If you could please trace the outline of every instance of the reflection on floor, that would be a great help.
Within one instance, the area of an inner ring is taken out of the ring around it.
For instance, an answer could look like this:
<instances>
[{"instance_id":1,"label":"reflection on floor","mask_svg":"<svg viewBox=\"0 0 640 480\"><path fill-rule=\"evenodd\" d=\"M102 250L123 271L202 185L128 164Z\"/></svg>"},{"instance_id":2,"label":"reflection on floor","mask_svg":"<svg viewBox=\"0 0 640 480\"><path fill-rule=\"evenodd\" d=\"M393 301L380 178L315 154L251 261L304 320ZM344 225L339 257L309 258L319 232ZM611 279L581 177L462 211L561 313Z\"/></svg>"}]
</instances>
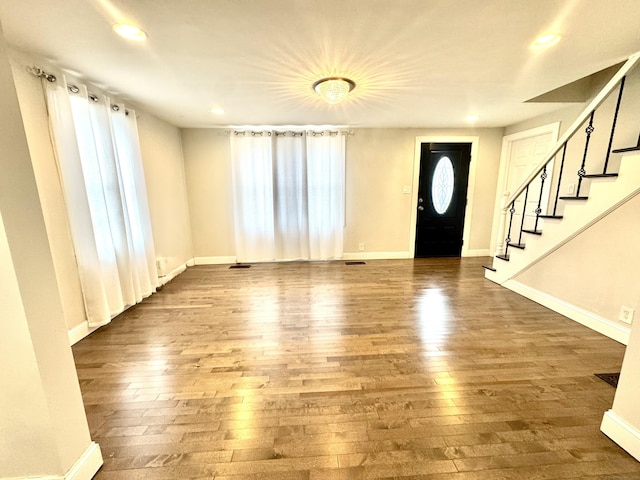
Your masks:
<instances>
[{"instance_id":1,"label":"reflection on floor","mask_svg":"<svg viewBox=\"0 0 640 480\"><path fill-rule=\"evenodd\" d=\"M229 265L191 267L159 292L73 347L93 439L101 445L105 463L96 480L223 479L498 479L640 478L640 465L598 430L604 412L611 407L615 390L594 376L594 372L619 371L625 347L483 278L482 259L446 259L370 261L356 267L339 262L255 264L249 269L229 269Z\"/></svg>"}]
</instances>

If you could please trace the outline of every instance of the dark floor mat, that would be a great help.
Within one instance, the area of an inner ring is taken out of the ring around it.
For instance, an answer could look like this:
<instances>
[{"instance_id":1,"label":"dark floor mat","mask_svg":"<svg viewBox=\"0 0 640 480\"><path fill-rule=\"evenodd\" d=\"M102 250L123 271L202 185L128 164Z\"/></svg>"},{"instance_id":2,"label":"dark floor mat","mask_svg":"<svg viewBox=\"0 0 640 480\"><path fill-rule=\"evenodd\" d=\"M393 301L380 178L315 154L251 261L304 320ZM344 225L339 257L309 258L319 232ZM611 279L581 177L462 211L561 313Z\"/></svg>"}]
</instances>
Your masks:
<instances>
[{"instance_id":1,"label":"dark floor mat","mask_svg":"<svg viewBox=\"0 0 640 480\"><path fill-rule=\"evenodd\" d=\"M596 376L604 381L610 385L614 387L617 387L620 374L621 373L598 373L594 375Z\"/></svg>"}]
</instances>

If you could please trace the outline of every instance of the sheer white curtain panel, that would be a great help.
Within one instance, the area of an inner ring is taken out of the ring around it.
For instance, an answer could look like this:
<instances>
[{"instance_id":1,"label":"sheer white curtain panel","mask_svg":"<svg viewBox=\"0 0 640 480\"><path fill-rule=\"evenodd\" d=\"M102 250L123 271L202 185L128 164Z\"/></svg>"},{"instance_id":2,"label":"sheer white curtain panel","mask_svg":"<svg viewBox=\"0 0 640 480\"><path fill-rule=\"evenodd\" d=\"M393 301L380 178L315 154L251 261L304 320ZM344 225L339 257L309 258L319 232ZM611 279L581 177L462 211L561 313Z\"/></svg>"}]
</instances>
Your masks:
<instances>
[{"instance_id":1,"label":"sheer white curtain panel","mask_svg":"<svg viewBox=\"0 0 640 480\"><path fill-rule=\"evenodd\" d=\"M233 180L236 257L239 262L340 259L343 253L344 204L344 168L345 140L341 134L306 135L300 132L277 133L256 135L246 132L241 135L231 134L231 148Z\"/></svg>"},{"instance_id":2,"label":"sheer white curtain panel","mask_svg":"<svg viewBox=\"0 0 640 480\"><path fill-rule=\"evenodd\" d=\"M272 137L265 133L261 135L236 135L232 133L231 138L232 176L234 205L233 203L236 257L238 262L272 261L276 256L274 214L272 146Z\"/></svg>"},{"instance_id":3,"label":"sheer white curtain panel","mask_svg":"<svg viewBox=\"0 0 640 480\"><path fill-rule=\"evenodd\" d=\"M134 113L130 110L128 118L124 106L112 108L109 97L89 94L85 86L77 84L71 92L62 76L54 83L45 82L46 94L51 134L54 145L84 300L87 319L90 326L107 324L111 318L155 291L158 281L155 265L155 256Z\"/></svg>"},{"instance_id":4,"label":"sheer white curtain panel","mask_svg":"<svg viewBox=\"0 0 640 480\"><path fill-rule=\"evenodd\" d=\"M274 173L275 179L274 200L275 208L276 256L277 260L300 260L309 259L309 227L308 223L306 145L302 134L275 135L275 157Z\"/></svg>"},{"instance_id":5,"label":"sheer white curtain panel","mask_svg":"<svg viewBox=\"0 0 640 480\"><path fill-rule=\"evenodd\" d=\"M341 259L343 254L343 237L345 217L345 137L341 134L331 134L325 131L326 135L315 135L311 134L307 136L308 207L308 216L311 259Z\"/></svg>"}]
</instances>

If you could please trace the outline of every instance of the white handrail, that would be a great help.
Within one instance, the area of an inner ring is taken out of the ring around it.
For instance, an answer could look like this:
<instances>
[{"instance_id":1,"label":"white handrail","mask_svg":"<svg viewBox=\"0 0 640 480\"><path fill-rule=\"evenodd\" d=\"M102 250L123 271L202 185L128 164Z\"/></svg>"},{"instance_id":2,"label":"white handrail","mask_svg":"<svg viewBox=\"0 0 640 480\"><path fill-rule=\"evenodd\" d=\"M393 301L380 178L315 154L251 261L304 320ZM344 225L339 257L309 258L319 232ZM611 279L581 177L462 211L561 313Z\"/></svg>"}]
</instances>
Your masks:
<instances>
[{"instance_id":1,"label":"white handrail","mask_svg":"<svg viewBox=\"0 0 640 480\"><path fill-rule=\"evenodd\" d=\"M521 194L526 188L563 147L566 142L571 138L592 113L595 110L603 103L611 92L620 82L625 75L633 68L640 58L640 51L629 57L625 63L604 87L596 97L592 100L569 128L565 132L545 157L515 190L511 194L507 200L505 205L511 205Z\"/></svg>"}]
</instances>

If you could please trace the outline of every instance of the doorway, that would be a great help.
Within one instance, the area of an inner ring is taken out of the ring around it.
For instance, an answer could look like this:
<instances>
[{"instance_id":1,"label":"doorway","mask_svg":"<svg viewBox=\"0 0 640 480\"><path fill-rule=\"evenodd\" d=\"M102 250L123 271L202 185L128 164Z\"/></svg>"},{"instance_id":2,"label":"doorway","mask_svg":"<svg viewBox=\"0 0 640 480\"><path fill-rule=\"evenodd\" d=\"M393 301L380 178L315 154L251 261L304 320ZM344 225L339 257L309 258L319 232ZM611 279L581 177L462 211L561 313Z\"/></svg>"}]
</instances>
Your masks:
<instances>
[{"instance_id":1,"label":"doorway","mask_svg":"<svg viewBox=\"0 0 640 480\"><path fill-rule=\"evenodd\" d=\"M416 231L414 253L415 258L454 256L461 256L463 241L465 213L467 204L467 192L471 154L471 143L429 143L421 143L417 204L416 203Z\"/></svg>"},{"instance_id":2,"label":"doorway","mask_svg":"<svg viewBox=\"0 0 640 480\"><path fill-rule=\"evenodd\" d=\"M496 245L500 245L503 240L497 238L499 226L501 203L507 192L511 193L517 188L533 169L537 167L557 140L559 132L559 123L550 124L505 136L503 139L499 174L497 183L492 232L491 252L495 251ZM522 213L525 212L524 229L531 229L535 226L537 204L540 198L540 207L543 214L548 213L547 208L551 193L551 186L553 182L554 164L553 159L547 166L547 178L542 192L540 192L540 182L534 182L527 198L527 206L523 205L524 197L520 197L515 203L514 223L519 226L522 221Z\"/></svg>"}]
</instances>

